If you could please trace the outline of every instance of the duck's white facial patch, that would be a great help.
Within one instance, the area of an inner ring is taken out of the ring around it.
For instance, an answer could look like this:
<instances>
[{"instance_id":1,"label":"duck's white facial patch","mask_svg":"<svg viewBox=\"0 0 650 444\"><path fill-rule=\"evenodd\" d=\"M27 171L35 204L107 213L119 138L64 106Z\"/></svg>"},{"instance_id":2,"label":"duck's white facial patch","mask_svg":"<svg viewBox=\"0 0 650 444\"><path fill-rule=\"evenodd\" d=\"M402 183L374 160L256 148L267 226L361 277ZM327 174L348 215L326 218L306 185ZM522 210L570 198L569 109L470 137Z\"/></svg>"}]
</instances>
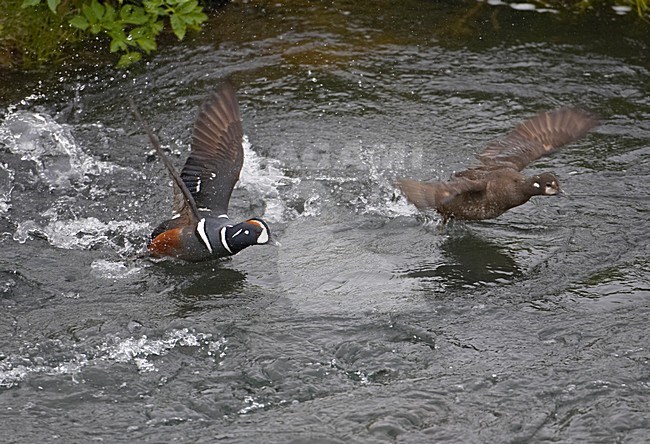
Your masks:
<instances>
[{"instance_id":1,"label":"duck's white facial patch","mask_svg":"<svg viewBox=\"0 0 650 444\"><path fill-rule=\"evenodd\" d=\"M234 233L231 237L233 238L239 235L243 230L244 229L239 229L238 231ZM244 233L247 234L248 234L248 232Z\"/></svg>"},{"instance_id":2,"label":"duck's white facial patch","mask_svg":"<svg viewBox=\"0 0 650 444\"><path fill-rule=\"evenodd\" d=\"M233 253L228 244L226 238L226 230L227 226L224 226L220 231L220 240L223 247L231 254L233 254Z\"/></svg>"},{"instance_id":3,"label":"duck's white facial patch","mask_svg":"<svg viewBox=\"0 0 650 444\"><path fill-rule=\"evenodd\" d=\"M559 193L559 188L556 182L552 180L551 184L546 186L545 189L545 194L550 195L554 195Z\"/></svg>"},{"instance_id":4,"label":"duck's white facial patch","mask_svg":"<svg viewBox=\"0 0 650 444\"><path fill-rule=\"evenodd\" d=\"M538 182L534 182L533 185L535 188L540 188L540 184Z\"/></svg>"},{"instance_id":5,"label":"duck's white facial patch","mask_svg":"<svg viewBox=\"0 0 650 444\"><path fill-rule=\"evenodd\" d=\"M205 217L198 222L197 227L197 231L201 239L210 253L212 254L213 251L205 230L205 221L206 223Z\"/></svg>"},{"instance_id":6,"label":"duck's white facial patch","mask_svg":"<svg viewBox=\"0 0 650 444\"><path fill-rule=\"evenodd\" d=\"M265 244L269 242L269 235L268 230L265 226L260 224L262 229L261 233L257 239L257 244Z\"/></svg>"}]
</instances>

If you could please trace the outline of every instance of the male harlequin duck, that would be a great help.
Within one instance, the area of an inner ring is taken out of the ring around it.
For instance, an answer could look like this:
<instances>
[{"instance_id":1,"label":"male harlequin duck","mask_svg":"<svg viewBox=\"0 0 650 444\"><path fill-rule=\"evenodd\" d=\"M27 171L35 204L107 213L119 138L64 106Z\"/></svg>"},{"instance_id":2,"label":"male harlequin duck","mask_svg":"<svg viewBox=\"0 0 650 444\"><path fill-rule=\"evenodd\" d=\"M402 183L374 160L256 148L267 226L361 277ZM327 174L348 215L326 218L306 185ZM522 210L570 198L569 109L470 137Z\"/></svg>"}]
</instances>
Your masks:
<instances>
[{"instance_id":1,"label":"male harlequin duck","mask_svg":"<svg viewBox=\"0 0 650 444\"><path fill-rule=\"evenodd\" d=\"M585 111L577 108L564 108L553 111L541 113L530 119L521 123L503 139L490 143L486 149L477 156L479 163L463 171L455 173L449 182L422 182L405 179L398 181L397 185L411 203L420 209L434 208L441 214L443 226L451 218L470 220L478 220L495 218L512 208L526 203L533 195L556 195L561 193L559 182L554 174L547 172L526 178L520 171L533 161L556 151L560 148L580 138L599 124L597 119Z\"/></svg>"},{"instance_id":2,"label":"male harlequin duck","mask_svg":"<svg viewBox=\"0 0 650 444\"><path fill-rule=\"evenodd\" d=\"M228 217L227 212L232 191L238 179L243 163L243 133L239 108L234 88L228 83L224 83L217 91L211 94L201 108L193 129L191 152L180 174L175 169L168 157L164 153L156 136L142 120L133 103L132 107L136 116L148 133L149 139L173 178L173 217L163 222L153 231L148 250L153 257L173 257L188 261L198 261L231 256L252 245L260 245L272 243L269 225L261 218L253 218L234 225Z\"/></svg>"}]
</instances>

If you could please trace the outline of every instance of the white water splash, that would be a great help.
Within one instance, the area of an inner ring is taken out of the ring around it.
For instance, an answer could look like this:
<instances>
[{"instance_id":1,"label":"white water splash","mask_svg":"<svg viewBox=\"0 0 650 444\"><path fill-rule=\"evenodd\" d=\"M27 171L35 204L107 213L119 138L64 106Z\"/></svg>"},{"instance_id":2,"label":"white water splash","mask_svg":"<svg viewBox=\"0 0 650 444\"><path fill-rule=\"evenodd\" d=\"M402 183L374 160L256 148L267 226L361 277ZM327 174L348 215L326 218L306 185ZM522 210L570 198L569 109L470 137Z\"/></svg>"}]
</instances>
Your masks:
<instances>
[{"instance_id":1,"label":"white water splash","mask_svg":"<svg viewBox=\"0 0 650 444\"><path fill-rule=\"evenodd\" d=\"M559 13L559 11L555 9L551 8L546 8L540 7L534 3L520 2L509 2L501 0L487 0L487 4L491 6L508 6L513 9L520 11L535 11L541 13L546 13L544 12L553 13Z\"/></svg>"},{"instance_id":2,"label":"white water splash","mask_svg":"<svg viewBox=\"0 0 650 444\"><path fill-rule=\"evenodd\" d=\"M60 362L50 364L44 363L37 350L35 356L14 355L6 356L0 363L0 387L9 388L17 385L31 374L62 375L70 375L74 378L83 368L98 365L105 366L106 362L111 363L131 363L142 373L156 371L155 358L164 356L172 350L181 347L190 347L204 350L208 356L218 359L224 358L227 348L227 338L214 339L212 334L196 332L187 328L173 330L165 334L159 339L150 338L145 335L138 337L131 337L124 339L116 336L110 338L99 346L95 346L90 349L81 351L83 344L74 344L67 346L60 341L56 341L56 348L62 349L70 348L70 354Z\"/></svg>"},{"instance_id":3,"label":"white water splash","mask_svg":"<svg viewBox=\"0 0 650 444\"><path fill-rule=\"evenodd\" d=\"M53 189L74 186L83 186L89 181L88 176L113 172L118 166L110 163L97 160L86 154L76 142L69 126L57 123L50 115L25 111L9 112L4 121L0 126L0 141L13 153L21 156L21 159L33 162L39 176Z\"/></svg>"},{"instance_id":4,"label":"white water splash","mask_svg":"<svg viewBox=\"0 0 650 444\"><path fill-rule=\"evenodd\" d=\"M320 215L321 211L321 199L319 194L315 193L305 200L304 205L304 211L299 216L306 217L315 217Z\"/></svg>"},{"instance_id":5,"label":"white water splash","mask_svg":"<svg viewBox=\"0 0 650 444\"><path fill-rule=\"evenodd\" d=\"M239 410L237 414L243 415L259 409L264 409L267 405L263 403L256 401L254 397L250 396L246 396L243 401L248 405Z\"/></svg>"},{"instance_id":6,"label":"white water splash","mask_svg":"<svg viewBox=\"0 0 650 444\"><path fill-rule=\"evenodd\" d=\"M118 261L111 261L103 259L99 259L91 262L91 269L95 275L107 279L124 279L138 274L142 267L133 266L129 267L124 262Z\"/></svg>"},{"instance_id":7,"label":"white water splash","mask_svg":"<svg viewBox=\"0 0 650 444\"><path fill-rule=\"evenodd\" d=\"M363 163L367 168L368 176L365 180L369 181L371 188L371 192L366 196L359 196L354 203L358 212L362 214L379 215L388 217L411 216L418 214L417 210L414 206L409 204L394 184L394 180L389 178L385 170L382 165L381 160L376 158L375 152L362 148L361 153L361 159Z\"/></svg>"},{"instance_id":8,"label":"white water splash","mask_svg":"<svg viewBox=\"0 0 650 444\"><path fill-rule=\"evenodd\" d=\"M397 199L391 198L380 199L375 202L366 202L365 208L363 209L362 214L380 215L392 218L402 216L416 216L420 213L415 206L408 203L405 198L401 197Z\"/></svg>"},{"instance_id":9,"label":"white water splash","mask_svg":"<svg viewBox=\"0 0 650 444\"><path fill-rule=\"evenodd\" d=\"M108 162L101 161L86 153L75 140L72 129L69 125L59 124L50 115L22 110L16 111L15 106L8 109L5 120L0 125L0 145L4 145L13 156L7 156L8 165L0 164L0 214L5 213L20 200L20 193L15 186L16 176L11 168L24 167L17 159L28 162L32 165L27 169L35 174L21 174L21 180L33 183L20 183L26 188L43 183L51 189L64 192L52 194L59 197L50 202L43 200L42 205L49 205L48 209L36 209L37 216L32 216L27 220L15 221L17 227L13 239L23 244L31 237L45 238L53 246L66 249L90 249L99 245L107 245L120 252L126 253L132 246L127 236L132 235L139 236L148 230L149 226L128 221L117 221L103 222L93 217L77 217L76 211L84 207L77 204L76 194L87 193L94 201L103 198L109 191L93 185L96 178L109 176L122 171L132 174L133 169Z\"/></svg>"},{"instance_id":10,"label":"white water splash","mask_svg":"<svg viewBox=\"0 0 650 444\"><path fill-rule=\"evenodd\" d=\"M214 350L223 349L225 353L227 339L224 338L214 341L211 334L193 332L186 328L172 331L166 334L160 339L151 339L144 335L138 338L131 337L123 340L117 337L110 343L105 343L104 346L107 356L103 358L111 361L127 363L131 362L136 365L140 372L156 371L157 370L151 358L165 355L171 350L177 347L207 347L210 355L214 354ZM220 358L224 355L220 353Z\"/></svg>"},{"instance_id":11,"label":"white water splash","mask_svg":"<svg viewBox=\"0 0 650 444\"><path fill-rule=\"evenodd\" d=\"M264 217L271 222L277 222L282 220L287 210L287 208L280 195L280 188L299 181L286 177L280 167L280 162L276 160L261 157L251 149L251 145L247 136L244 136L242 141L244 150L244 162L238 184L238 187L243 187L264 198L266 205L266 209Z\"/></svg>"},{"instance_id":12,"label":"white water splash","mask_svg":"<svg viewBox=\"0 0 650 444\"><path fill-rule=\"evenodd\" d=\"M0 164L0 215L5 214L11 207L11 197L12 191L14 187L14 171L9 168L7 164Z\"/></svg>"},{"instance_id":13,"label":"white water splash","mask_svg":"<svg viewBox=\"0 0 650 444\"><path fill-rule=\"evenodd\" d=\"M119 252L126 252L132 250L132 245L125 236L130 235L137 235L149 229L149 225L144 223L138 223L131 221L115 221L103 222L93 216L74 220L52 220L44 226L33 220L29 220L19 223L13 237L15 241L22 243L35 236L47 239L50 244L56 247L66 249L89 249L101 245L107 245Z\"/></svg>"}]
</instances>

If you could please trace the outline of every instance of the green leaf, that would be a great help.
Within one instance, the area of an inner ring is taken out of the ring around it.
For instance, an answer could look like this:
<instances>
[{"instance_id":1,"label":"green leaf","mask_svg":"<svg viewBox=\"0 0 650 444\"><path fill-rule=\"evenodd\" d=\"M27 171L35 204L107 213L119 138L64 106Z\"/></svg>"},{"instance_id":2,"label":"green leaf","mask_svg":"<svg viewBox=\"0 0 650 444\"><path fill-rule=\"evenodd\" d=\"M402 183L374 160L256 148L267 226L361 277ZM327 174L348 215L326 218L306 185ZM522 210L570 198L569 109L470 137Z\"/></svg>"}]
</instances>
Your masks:
<instances>
[{"instance_id":1,"label":"green leaf","mask_svg":"<svg viewBox=\"0 0 650 444\"><path fill-rule=\"evenodd\" d=\"M148 16L143 8L138 6L130 5L131 4L122 6L120 12L120 16L123 21L128 24L139 25L145 24L149 20L149 16Z\"/></svg>"},{"instance_id":2,"label":"green leaf","mask_svg":"<svg viewBox=\"0 0 650 444\"><path fill-rule=\"evenodd\" d=\"M24 0L22 4L21 3L21 8L25 8L35 6L39 4L40 4L41 0Z\"/></svg>"},{"instance_id":3,"label":"green leaf","mask_svg":"<svg viewBox=\"0 0 650 444\"><path fill-rule=\"evenodd\" d=\"M57 13L57 9L61 1L62 0L47 0L47 3L49 8L52 12L56 14Z\"/></svg>"},{"instance_id":4,"label":"green leaf","mask_svg":"<svg viewBox=\"0 0 650 444\"><path fill-rule=\"evenodd\" d=\"M126 20L133 14L133 10L134 6L129 4L125 5L120 6L120 11L119 13L120 17L122 20Z\"/></svg>"},{"instance_id":5,"label":"green leaf","mask_svg":"<svg viewBox=\"0 0 650 444\"><path fill-rule=\"evenodd\" d=\"M122 55L117 65L118 68L122 68L130 65L142 59L142 54L138 52L127 52L126 54Z\"/></svg>"},{"instance_id":6,"label":"green leaf","mask_svg":"<svg viewBox=\"0 0 650 444\"><path fill-rule=\"evenodd\" d=\"M166 4L165 0L143 0L143 5L145 5L145 7L153 8L157 8L161 7L165 4Z\"/></svg>"},{"instance_id":7,"label":"green leaf","mask_svg":"<svg viewBox=\"0 0 650 444\"><path fill-rule=\"evenodd\" d=\"M99 0L92 0L90 7L93 12L94 18L95 16L98 20L100 19L104 16L105 10L104 6L97 1Z\"/></svg>"},{"instance_id":8,"label":"green leaf","mask_svg":"<svg viewBox=\"0 0 650 444\"><path fill-rule=\"evenodd\" d=\"M73 18L69 20L69 24L74 27L81 30L85 30L89 27L89 23L88 22L83 16L79 15L73 17Z\"/></svg>"},{"instance_id":9,"label":"green leaf","mask_svg":"<svg viewBox=\"0 0 650 444\"><path fill-rule=\"evenodd\" d=\"M189 24L195 25L199 25L207 20L207 15L200 11L194 11L194 12L187 14L184 18L185 22Z\"/></svg>"},{"instance_id":10,"label":"green leaf","mask_svg":"<svg viewBox=\"0 0 650 444\"><path fill-rule=\"evenodd\" d=\"M116 18L116 12L114 8L109 4L111 3L107 3L105 6L105 13L103 19L104 22L111 23L115 22Z\"/></svg>"},{"instance_id":11,"label":"green leaf","mask_svg":"<svg viewBox=\"0 0 650 444\"><path fill-rule=\"evenodd\" d=\"M136 40L144 36L146 36L149 30L148 28L141 26L139 26L132 29L131 29L130 33L130 37Z\"/></svg>"},{"instance_id":12,"label":"green leaf","mask_svg":"<svg viewBox=\"0 0 650 444\"><path fill-rule=\"evenodd\" d=\"M176 14L170 16L170 22L174 33L179 40L183 40L186 32L186 25L182 19Z\"/></svg>"},{"instance_id":13,"label":"green leaf","mask_svg":"<svg viewBox=\"0 0 650 444\"><path fill-rule=\"evenodd\" d=\"M145 52L150 53L151 51L155 51L157 47L155 40L156 39L150 38L143 38L137 39L136 42L140 48L144 50Z\"/></svg>"},{"instance_id":14,"label":"green leaf","mask_svg":"<svg viewBox=\"0 0 650 444\"><path fill-rule=\"evenodd\" d=\"M163 24L161 21L157 21L152 23L151 22L150 27L151 31L154 36L159 34L163 29Z\"/></svg>"},{"instance_id":15,"label":"green leaf","mask_svg":"<svg viewBox=\"0 0 650 444\"><path fill-rule=\"evenodd\" d=\"M164 6L165 4L164 0L143 0L142 4L149 15L158 16L167 15L166 11Z\"/></svg>"},{"instance_id":16,"label":"green leaf","mask_svg":"<svg viewBox=\"0 0 650 444\"><path fill-rule=\"evenodd\" d=\"M96 16L95 10L92 8L90 4L83 4L81 7L83 15L87 19L90 24L94 24L98 23L101 17L102 16ZM102 12L103 14L103 9Z\"/></svg>"},{"instance_id":17,"label":"green leaf","mask_svg":"<svg viewBox=\"0 0 650 444\"><path fill-rule=\"evenodd\" d=\"M198 7L198 3L195 1L187 1L180 4L179 7L175 8L175 9L178 14L182 14L182 15L190 13Z\"/></svg>"},{"instance_id":18,"label":"green leaf","mask_svg":"<svg viewBox=\"0 0 650 444\"><path fill-rule=\"evenodd\" d=\"M106 33L110 36L112 41L111 46L115 42L121 49L126 50L126 45L133 46L133 43L129 42L123 28L120 23L115 23L106 28Z\"/></svg>"},{"instance_id":19,"label":"green leaf","mask_svg":"<svg viewBox=\"0 0 650 444\"><path fill-rule=\"evenodd\" d=\"M124 51L128 50L126 42L124 40L114 39L113 39L110 44L110 52L112 53L120 51Z\"/></svg>"}]
</instances>

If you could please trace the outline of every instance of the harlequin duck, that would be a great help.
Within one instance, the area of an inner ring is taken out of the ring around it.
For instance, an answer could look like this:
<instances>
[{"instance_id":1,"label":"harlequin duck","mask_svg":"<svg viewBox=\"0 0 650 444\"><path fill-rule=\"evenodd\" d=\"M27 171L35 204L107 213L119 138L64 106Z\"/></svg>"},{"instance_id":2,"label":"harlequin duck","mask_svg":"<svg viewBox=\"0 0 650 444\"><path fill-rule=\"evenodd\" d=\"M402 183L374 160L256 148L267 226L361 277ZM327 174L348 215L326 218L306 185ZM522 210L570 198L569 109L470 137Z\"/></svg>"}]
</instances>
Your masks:
<instances>
[{"instance_id":1,"label":"harlequin duck","mask_svg":"<svg viewBox=\"0 0 650 444\"><path fill-rule=\"evenodd\" d=\"M420 209L434 208L441 214L443 226L451 218L467 220L478 220L495 218L512 208L526 203L533 195L557 195L562 192L557 177L548 171L529 178L519 172L533 161L555 152L562 147L582 137L589 131L599 125L598 119L580 108L564 108L548 112L543 112L528 120L521 123L509 134L504 138L490 143L484 151L477 155L478 164L467 169L453 174L449 182L422 182L404 179L398 181L397 185L409 201Z\"/></svg>"},{"instance_id":2,"label":"harlequin duck","mask_svg":"<svg viewBox=\"0 0 650 444\"><path fill-rule=\"evenodd\" d=\"M173 178L173 217L163 222L153 231L148 250L153 257L173 257L188 261L198 261L231 256L252 245L272 244L270 230L267 222L260 218L252 218L234 225L228 217L227 212L232 191L239 178L244 159L243 144L243 133L239 108L234 88L228 83L223 83L216 92L211 93L201 108L193 129L191 151L180 176L162 149L157 137L141 117L131 100L131 105L136 116L145 129L153 146Z\"/></svg>"}]
</instances>

